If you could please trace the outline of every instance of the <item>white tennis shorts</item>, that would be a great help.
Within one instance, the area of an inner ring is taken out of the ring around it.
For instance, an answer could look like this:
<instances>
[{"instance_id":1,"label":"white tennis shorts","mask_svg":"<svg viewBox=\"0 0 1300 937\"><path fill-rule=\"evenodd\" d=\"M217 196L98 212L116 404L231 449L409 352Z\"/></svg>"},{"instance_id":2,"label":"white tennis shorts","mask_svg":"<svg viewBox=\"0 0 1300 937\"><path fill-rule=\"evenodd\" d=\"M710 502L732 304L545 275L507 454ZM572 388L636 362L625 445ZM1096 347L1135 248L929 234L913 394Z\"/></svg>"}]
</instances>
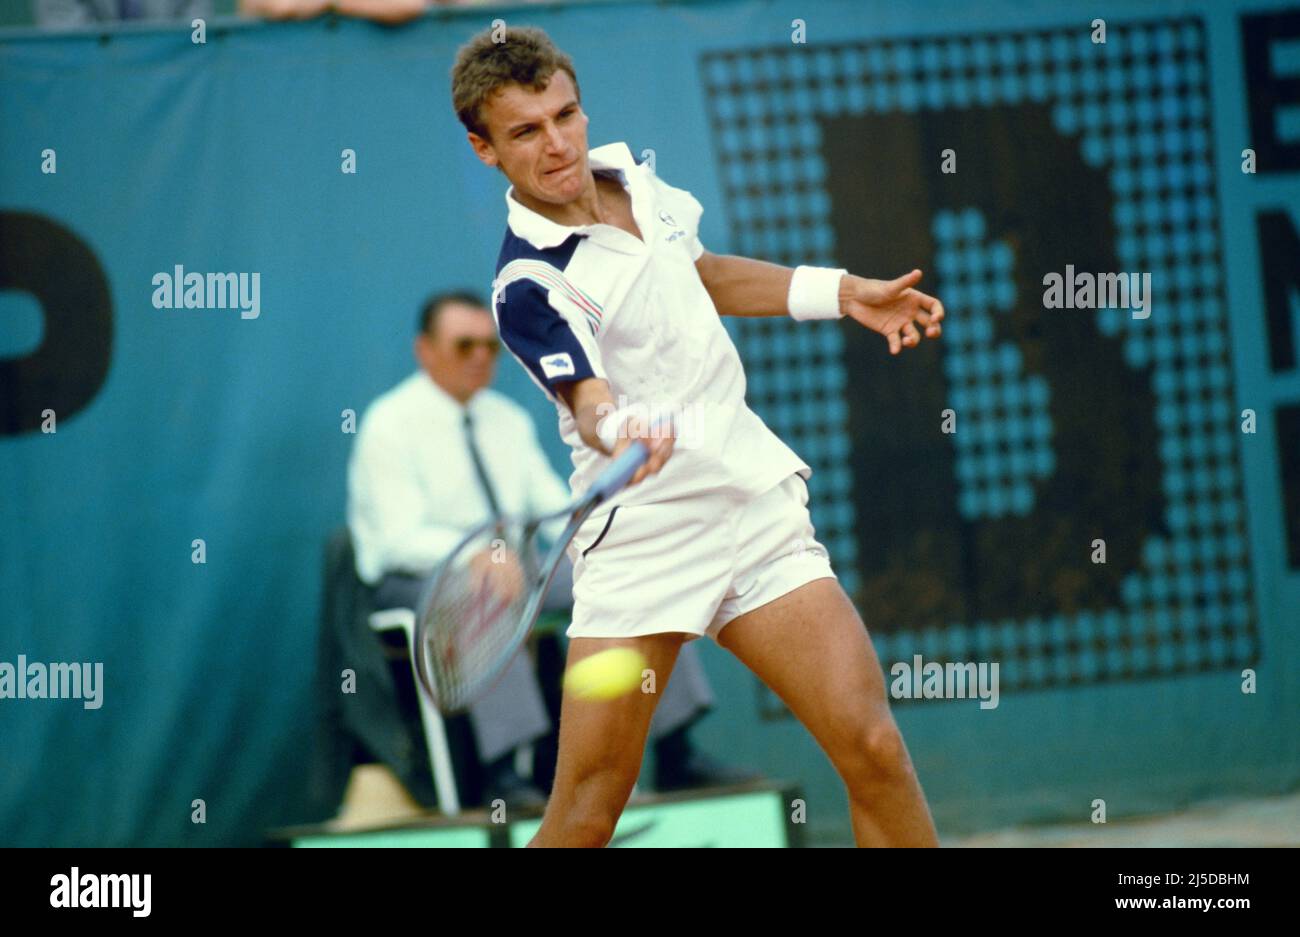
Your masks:
<instances>
[{"instance_id":1,"label":"white tennis shorts","mask_svg":"<svg viewBox=\"0 0 1300 937\"><path fill-rule=\"evenodd\" d=\"M623 505L586 521L568 548L574 564L573 621L565 634L572 637L630 637L667 632L687 632L691 639L707 635L715 639L729 621L819 578L835 578L826 550L817 540L807 507L808 490L803 478L795 473L764 494L749 498L713 493L646 505Z\"/></svg>"}]
</instances>

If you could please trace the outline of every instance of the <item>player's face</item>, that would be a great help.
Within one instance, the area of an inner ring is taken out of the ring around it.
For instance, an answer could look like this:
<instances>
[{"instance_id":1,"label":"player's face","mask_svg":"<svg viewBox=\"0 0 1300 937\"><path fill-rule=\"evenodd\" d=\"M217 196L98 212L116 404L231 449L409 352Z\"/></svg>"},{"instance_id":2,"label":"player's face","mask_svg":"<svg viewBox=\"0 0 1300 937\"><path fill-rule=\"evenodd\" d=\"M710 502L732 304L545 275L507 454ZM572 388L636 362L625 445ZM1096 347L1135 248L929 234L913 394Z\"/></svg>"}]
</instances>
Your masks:
<instances>
[{"instance_id":1,"label":"player's face","mask_svg":"<svg viewBox=\"0 0 1300 937\"><path fill-rule=\"evenodd\" d=\"M540 201L562 205L577 198L591 178L587 163L587 117L581 109L572 80L566 72L558 69L552 76L545 91L539 93L519 85L509 85L496 94L483 109L483 117L493 141L489 143L471 134L477 154L487 165L499 166L516 189Z\"/></svg>"},{"instance_id":2,"label":"player's face","mask_svg":"<svg viewBox=\"0 0 1300 937\"><path fill-rule=\"evenodd\" d=\"M486 310L451 302L442 309L433 326L433 335L419 335L416 345L416 354L423 368L449 394L463 403L493 380L499 343L491 314Z\"/></svg>"}]
</instances>

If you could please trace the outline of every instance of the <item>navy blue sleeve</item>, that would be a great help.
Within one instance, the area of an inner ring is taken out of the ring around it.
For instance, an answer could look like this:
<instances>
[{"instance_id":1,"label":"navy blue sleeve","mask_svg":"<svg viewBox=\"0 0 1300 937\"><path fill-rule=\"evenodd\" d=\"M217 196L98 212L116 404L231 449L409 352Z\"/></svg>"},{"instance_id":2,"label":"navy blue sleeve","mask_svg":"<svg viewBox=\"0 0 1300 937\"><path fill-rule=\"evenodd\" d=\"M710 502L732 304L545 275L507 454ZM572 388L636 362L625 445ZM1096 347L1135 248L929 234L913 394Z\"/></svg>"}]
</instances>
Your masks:
<instances>
[{"instance_id":1,"label":"navy blue sleeve","mask_svg":"<svg viewBox=\"0 0 1300 937\"><path fill-rule=\"evenodd\" d=\"M546 289L531 280L520 280L508 284L499 300L495 311L501 340L540 386L553 396L557 384L595 377L605 378L594 336L583 334L584 325L576 326L549 303Z\"/></svg>"}]
</instances>

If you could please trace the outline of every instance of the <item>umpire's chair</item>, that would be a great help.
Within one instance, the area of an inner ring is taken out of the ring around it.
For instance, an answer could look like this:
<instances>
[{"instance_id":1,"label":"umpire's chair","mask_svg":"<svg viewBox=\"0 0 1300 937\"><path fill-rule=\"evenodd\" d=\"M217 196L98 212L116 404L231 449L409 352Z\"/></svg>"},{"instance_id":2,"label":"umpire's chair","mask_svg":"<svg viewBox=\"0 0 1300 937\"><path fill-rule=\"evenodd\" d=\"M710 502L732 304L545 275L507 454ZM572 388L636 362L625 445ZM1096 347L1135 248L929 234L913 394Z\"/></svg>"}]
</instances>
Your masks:
<instances>
[{"instance_id":1,"label":"umpire's chair","mask_svg":"<svg viewBox=\"0 0 1300 937\"><path fill-rule=\"evenodd\" d=\"M346 525L333 530L326 548L320 653L320 692L337 772L345 758L340 749L358 742L370 757L389 766L417 800L427 802L435 798L441 813L453 815L461 813L461 801L452 758L453 746L458 752L462 746L449 744L447 725L420 690L412 656L415 615L410 609L374 609L374 589L356 576L354 548ZM418 766L422 756L413 740L414 731L403 708L389 657L396 658L378 637L399 631L405 635L406 660L411 667L429 765L429 776ZM355 672L357 693L341 693L339 687L340 673L347 668Z\"/></svg>"},{"instance_id":2,"label":"umpire's chair","mask_svg":"<svg viewBox=\"0 0 1300 937\"><path fill-rule=\"evenodd\" d=\"M415 612L404 607L374 611L368 618L369 627L377 633L400 629L405 636L413 676L416 686L421 718L431 771L442 812L450 816L459 815L461 808L447 738L446 728L440 713L421 689L417 669L414 644Z\"/></svg>"}]
</instances>

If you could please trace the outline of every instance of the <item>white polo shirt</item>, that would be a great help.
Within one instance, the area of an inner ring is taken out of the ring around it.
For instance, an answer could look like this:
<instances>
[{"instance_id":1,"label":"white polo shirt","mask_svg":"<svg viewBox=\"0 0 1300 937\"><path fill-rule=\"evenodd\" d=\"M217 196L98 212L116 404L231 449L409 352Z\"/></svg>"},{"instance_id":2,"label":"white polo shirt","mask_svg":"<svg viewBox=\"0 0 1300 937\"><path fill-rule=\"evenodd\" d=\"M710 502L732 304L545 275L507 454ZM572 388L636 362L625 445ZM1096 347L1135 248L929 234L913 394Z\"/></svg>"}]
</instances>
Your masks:
<instances>
[{"instance_id":1,"label":"white polo shirt","mask_svg":"<svg viewBox=\"0 0 1300 937\"><path fill-rule=\"evenodd\" d=\"M571 448L574 470L569 482L575 496L586 490L611 460L582 442L575 419L555 392L556 384L595 376L608 380L617 406L640 405L651 415L672 415L679 437L667 466L610 502L631 504L664 501L716 490L751 496L766 492L796 471L808 478L812 471L745 403L745 378L740 358L694 265L704 251L697 234L703 207L689 192L669 186L635 160L626 144L619 141L588 151L592 172L618 179L630 195L634 219L645 241L609 223L565 227L518 203L512 186L507 190L508 224L493 283L492 307L502 341L556 405L561 436Z\"/></svg>"},{"instance_id":2,"label":"white polo shirt","mask_svg":"<svg viewBox=\"0 0 1300 937\"><path fill-rule=\"evenodd\" d=\"M490 388L477 392L465 407L439 387L424 371L417 371L374 400L362 416L349 463L347 517L353 538L358 576L374 585L388 572L429 573L474 528L491 517L490 504L478 478L466 440L463 420L468 411L472 421L474 440L501 511L510 515L548 513L565 507L570 495L539 445L531 418L522 407Z\"/></svg>"}]
</instances>

